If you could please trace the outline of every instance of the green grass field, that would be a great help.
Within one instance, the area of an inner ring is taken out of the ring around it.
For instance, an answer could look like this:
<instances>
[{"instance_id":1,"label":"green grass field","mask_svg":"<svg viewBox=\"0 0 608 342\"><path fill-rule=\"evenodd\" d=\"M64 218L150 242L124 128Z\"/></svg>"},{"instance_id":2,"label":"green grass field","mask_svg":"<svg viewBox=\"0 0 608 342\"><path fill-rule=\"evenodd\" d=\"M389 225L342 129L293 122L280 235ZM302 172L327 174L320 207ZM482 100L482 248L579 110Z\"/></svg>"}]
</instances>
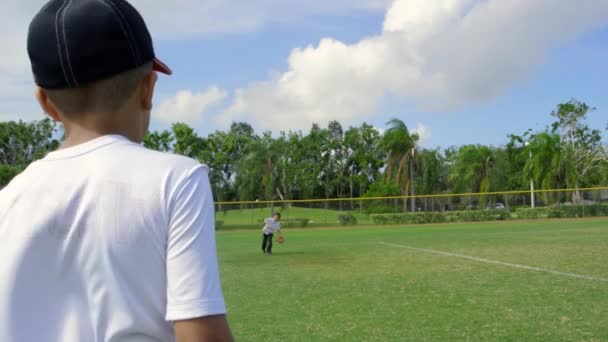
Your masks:
<instances>
[{"instance_id":1,"label":"green grass field","mask_svg":"<svg viewBox=\"0 0 608 342\"><path fill-rule=\"evenodd\" d=\"M259 248L261 232L219 232L217 237L223 286L229 311L229 320L238 341L405 341L497 340L506 341L608 341L608 219L437 225L345 230L285 230L286 244L275 246L274 256L264 256ZM473 260L457 256L399 247L412 247L485 259ZM525 265L559 273L526 269ZM520 268L489 261L517 264ZM576 278L577 274L592 278Z\"/></svg>"}]
</instances>

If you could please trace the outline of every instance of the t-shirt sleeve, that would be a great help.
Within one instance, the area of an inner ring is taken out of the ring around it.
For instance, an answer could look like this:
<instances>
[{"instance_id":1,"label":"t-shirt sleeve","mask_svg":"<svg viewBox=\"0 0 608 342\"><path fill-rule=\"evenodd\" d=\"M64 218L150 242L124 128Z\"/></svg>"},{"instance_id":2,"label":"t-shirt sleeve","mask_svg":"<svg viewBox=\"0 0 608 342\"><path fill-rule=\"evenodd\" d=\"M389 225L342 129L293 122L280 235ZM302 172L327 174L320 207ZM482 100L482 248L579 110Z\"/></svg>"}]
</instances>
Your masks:
<instances>
[{"instance_id":1,"label":"t-shirt sleeve","mask_svg":"<svg viewBox=\"0 0 608 342\"><path fill-rule=\"evenodd\" d=\"M222 314L226 312L220 281L216 251L215 234L215 217L213 199L208 176L208 169L204 166L198 165L176 186L170 198L169 209L169 225L167 245L167 300L166 321L184 320Z\"/></svg>"}]
</instances>

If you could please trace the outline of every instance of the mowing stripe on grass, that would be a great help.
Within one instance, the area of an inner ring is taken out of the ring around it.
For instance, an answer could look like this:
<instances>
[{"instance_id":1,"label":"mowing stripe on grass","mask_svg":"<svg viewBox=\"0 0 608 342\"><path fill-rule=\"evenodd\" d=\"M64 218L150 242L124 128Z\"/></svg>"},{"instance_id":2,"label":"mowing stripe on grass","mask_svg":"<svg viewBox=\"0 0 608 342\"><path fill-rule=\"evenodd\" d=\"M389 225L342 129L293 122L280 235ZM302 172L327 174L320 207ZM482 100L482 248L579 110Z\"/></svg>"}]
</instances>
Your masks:
<instances>
[{"instance_id":1,"label":"mowing stripe on grass","mask_svg":"<svg viewBox=\"0 0 608 342\"><path fill-rule=\"evenodd\" d=\"M604 282L608 282L607 278L596 277L564 272L556 271L535 267L525 265L515 264L492 260L470 256L460 254L438 251L408 246L382 242L378 244L421 252L423 252L453 257L457 257L471 260L481 262L499 265L528 270L532 271L548 273L556 275L574 278L598 281Z\"/></svg>"}]
</instances>

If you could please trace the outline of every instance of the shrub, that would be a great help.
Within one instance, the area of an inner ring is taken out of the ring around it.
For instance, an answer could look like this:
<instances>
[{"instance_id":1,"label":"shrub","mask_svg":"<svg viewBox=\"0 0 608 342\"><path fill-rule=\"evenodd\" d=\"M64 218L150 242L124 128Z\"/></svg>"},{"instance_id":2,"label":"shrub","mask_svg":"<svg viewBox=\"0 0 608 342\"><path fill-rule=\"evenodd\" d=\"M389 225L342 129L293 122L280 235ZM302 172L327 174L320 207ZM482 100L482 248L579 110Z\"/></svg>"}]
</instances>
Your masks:
<instances>
[{"instance_id":1,"label":"shrub","mask_svg":"<svg viewBox=\"0 0 608 342\"><path fill-rule=\"evenodd\" d=\"M371 215L373 222L380 225L385 224L421 224L441 222L445 222L443 215L440 213L426 212L421 213L410 213L388 214L379 214Z\"/></svg>"},{"instance_id":2,"label":"shrub","mask_svg":"<svg viewBox=\"0 0 608 342\"><path fill-rule=\"evenodd\" d=\"M373 214L372 216L371 214L372 221L377 225L384 225L389 223L388 220L388 215L380 214Z\"/></svg>"},{"instance_id":3,"label":"shrub","mask_svg":"<svg viewBox=\"0 0 608 342\"><path fill-rule=\"evenodd\" d=\"M299 219L299 223L301 226L302 227L307 227L310 221L310 219L308 218L301 218L303 219Z\"/></svg>"},{"instance_id":4,"label":"shrub","mask_svg":"<svg viewBox=\"0 0 608 342\"><path fill-rule=\"evenodd\" d=\"M520 208L516 209L516 215L518 219L532 219L547 218L549 214L549 208L545 207L540 207L542 208Z\"/></svg>"},{"instance_id":5,"label":"shrub","mask_svg":"<svg viewBox=\"0 0 608 342\"><path fill-rule=\"evenodd\" d=\"M608 205L593 204L595 205L584 205L562 206L550 207L548 218L578 218L587 217L608 216Z\"/></svg>"},{"instance_id":6,"label":"shrub","mask_svg":"<svg viewBox=\"0 0 608 342\"><path fill-rule=\"evenodd\" d=\"M338 217L338 219L341 225L344 226L350 226L357 225L357 219L354 215L350 214L340 214Z\"/></svg>"},{"instance_id":7,"label":"shrub","mask_svg":"<svg viewBox=\"0 0 608 342\"><path fill-rule=\"evenodd\" d=\"M506 220L510 219L510 213L505 210L469 210L467 211L463 211L445 212L444 214L447 222L472 222L495 221Z\"/></svg>"},{"instance_id":8,"label":"shrub","mask_svg":"<svg viewBox=\"0 0 608 342\"><path fill-rule=\"evenodd\" d=\"M561 206L550 207L530 208L520 208L516 210L517 217L521 219L553 218L578 218L587 217L608 216L608 205L604 204L594 204L592 205L583 205Z\"/></svg>"},{"instance_id":9,"label":"shrub","mask_svg":"<svg viewBox=\"0 0 608 342\"><path fill-rule=\"evenodd\" d=\"M406 213L398 214L379 214L371 215L373 222L378 225L393 224L423 224L449 222L466 222L489 221L507 220L510 219L510 213L505 210L478 210L474 211L469 211L435 212Z\"/></svg>"}]
</instances>

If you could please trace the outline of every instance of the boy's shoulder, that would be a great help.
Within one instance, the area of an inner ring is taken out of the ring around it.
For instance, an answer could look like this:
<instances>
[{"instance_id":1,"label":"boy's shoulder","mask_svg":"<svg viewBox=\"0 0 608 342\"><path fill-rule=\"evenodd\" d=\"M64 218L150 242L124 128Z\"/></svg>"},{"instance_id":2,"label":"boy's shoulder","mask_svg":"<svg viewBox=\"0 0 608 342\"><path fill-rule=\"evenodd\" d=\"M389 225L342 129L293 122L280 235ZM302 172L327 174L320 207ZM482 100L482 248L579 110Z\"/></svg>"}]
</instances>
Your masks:
<instances>
[{"instance_id":1,"label":"boy's shoulder","mask_svg":"<svg viewBox=\"0 0 608 342\"><path fill-rule=\"evenodd\" d=\"M122 180L133 185L159 184L174 185L182 181L195 172L202 172L208 176L209 167L196 160L179 155L151 150L130 141L119 141L119 142L85 154L64 156L60 154L50 155L29 165L23 172L16 177L1 191L5 194L13 190L22 188L30 183L36 183L35 180L50 174L54 174L58 177L68 177L76 181L80 178L94 179L105 179L110 178L118 181Z\"/></svg>"},{"instance_id":2,"label":"boy's shoulder","mask_svg":"<svg viewBox=\"0 0 608 342\"><path fill-rule=\"evenodd\" d=\"M149 177L172 188L184 183L187 179L196 174L196 177L209 177L209 167L197 160L184 156L165 152L161 152L149 149L139 145L136 145L138 157L134 157L140 162L130 162L131 174L142 174L146 173L149 175L142 175L142 177Z\"/></svg>"},{"instance_id":3,"label":"boy's shoulder","mask_svg":"<svg viewBox=\"0 0 608 342\"><path fill-rule=\"evenodd\" d=\"M168 167L180 168L184 168L189 169L201 164L200 162L192 158L167 152L162 152L146 148L138 144L134 144L129 145L133 148L133 153L139 155L143 159L156 163L164 165Z\"/></svg>"},{"instance_id":4,"label":"boy's shoulder","mask_svg":"<svg viewBox=\"0 0 608 342\"><path fill-rule=\"evenodd\" d=\"M136 170L154 174L155 173L162 177L168 174L181 174L188 173L196 169L203 169L207 174L209 170L208 166L192 158L187 157L166 152L161 152L146 148L136 143L127 142L126 146L116 149L116 151L108 151L108 154L113 153L123 154L119 159L124 165Z\"/></svg>"}]
</instances>

